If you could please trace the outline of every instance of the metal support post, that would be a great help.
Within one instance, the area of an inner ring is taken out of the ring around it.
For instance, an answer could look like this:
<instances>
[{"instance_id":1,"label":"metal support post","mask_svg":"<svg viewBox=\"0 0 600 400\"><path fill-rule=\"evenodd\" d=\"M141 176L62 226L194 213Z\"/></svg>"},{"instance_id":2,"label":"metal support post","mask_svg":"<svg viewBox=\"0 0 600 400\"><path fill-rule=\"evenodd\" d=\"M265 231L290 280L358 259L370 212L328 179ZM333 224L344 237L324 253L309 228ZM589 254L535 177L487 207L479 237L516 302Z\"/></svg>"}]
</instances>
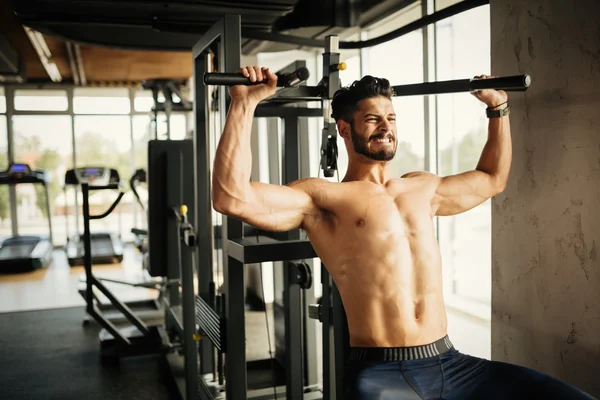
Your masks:
<instances>
[{"instance_id":1,"label":"metal support post","mask_svg":"<svg viewBox=\"0 0 600 400\"><path fill-rule=\"evenodd\" d=\"M284 298L285 342L286 396L287 400L299 400L303 398L304 373L303 368L303 335L301 290L299 285L290 280L290 273L294 272L287 261L284 265ZM282 180L285 185L299 178L299 154L298 117L289 117L284 119L284 166ZM300 240L300 235L299 229L287 232L287 240Z\"/></svg>"},{"instance_id":2,"label":"metal support post","mask_svg":"<svg viewBox=\"0 0 600 400\"><path fill-rule=\"evenodd\" d=\"M211 196L211 166L210 135L208 127L207 104L207 87L197 82L194 86L194 108L195 122L194 147L195 151L194 164L195 177L194 194L196 210L194 224L197 228L197 237L198 245L196 249L197 267L198 296L214 308L214 293L211 293L211 284L214 280L213 273L213 251L214 247ZM215 373L214 345L208 340L202 340L199 345L200 369L201 374ZM209 69L208 57L204 55L194 59L194 76L203 76Z\"/></svg>"},{"instance_id":3,"label":"metal support post","mask_svg":"<svg viewBox=\"0 0 600 400\"><path fill-rule=\"evenodd\" d=\"M347 332L347 327L344 310L336 287L325 268L323 268L323 284L322 311L324 316L323 331L324 383L324 392L329 388L329 400L342 399L343 393L343 377L344 361L346 354L343 340ZM333 177L333 171L337 170L337 127L331 116L330 101L326 100L324 106L324 127L322 137L322 159L321 166L326 177ZM326 42L326 48L323 57L323 74L327 79L327 99L332 99L335 93L341 86L338 67L339 59L339 43L337 37L327 37ZM327 383L324 381L327 376Z\"/></svg>"},{"instance_id":4,"label":"metal support post","mask_svg":"<svg viewBox=\"0 0 600 400\"><path fill-rule=\"evenodd\" d=\"M204 87L202 70L206 71L206 65L202 63L205 53L214 42L219 40L218 51L218 66L221 71L236 71L241 65L241 16L226 15L209 29L193 48L195 88L197 95L195 99L196 128L195 133L197 165L196 185L198 195L204 197L198 205L199 212L207 213L202 216L212 222L212 211L207 206L210 202L210 189L201 189L211 181L207 179L209 166L212 162L207 138L208 132L206 124L209 110L206 106L206 93L199 88ZM225 310L226 332L236 332L226 337L225 349L227 356L226 371L227 381L226 396L228 400L246 398L247 384L246 358L245 354L244 275L243 264L228 254L229 240L243 237L243 222L230 218L223 217L223 268L224 272L223 297L225 301ZM225 87L219 87L219 108L221 112L221 122L224 127L227 107L227 91ZM207 249L208 241L204 240L201 250L213 252L213 248ZM212 226L207 234L213 235ZM198 114L205 112L204 119Z\"/></svg>"},{"instance_id":5,"label":"metal support post","mask_svg":"<svg viewBox=\"0 0 600 400\"><path fill-rule=\"evenodd\" d=\"M334 363L332 362L333 354L332 336L331 305L331 279L325 265L322 263L321 271L322 295L320 309L322 326L323 360L323 388L324 400L334 400L336 392L335 381L335 376Z\"/></svg>"},{"instance_id":6,"label":"metal support post","mask_svg":"<svg viewBox=\"0 0 600 400\"><path fill-rule=\"evenodd\" d=\"M223 245L224 276L225 314L227 338L226 350L227 354L225 371L228 384L226 394L227 400L246 399L247 389L245 311L245 299L244 295L245 279L243 264L228 255L229 239L243 237L243 226L242 221L231 218L223 217L223 225L225 238ZM235 71L241 66L241 16L226 15L223 19L223 27L219 50L219 65L226 71ZM225 126L226 114L228 107L228 95L226 87L220 87L220 106L221 126Z\"/></svg>"},{"instance_id":7,"label":"metal support post","mask_svg":"<svg viewBox=\"0 0 600 400\"><path fill-rule=\"evenodd\" d=\"M243 263L238 261L232 257L228 257L224 280L227 294L226 298L225 311L227 339L226 358L226 377L227 381L226 396L227 400L233 400L246 399L247 389L246 348L245 313L245 307L244 290L245 284Z\"/></svg>"},{"instance_id":8,"label":"metal support post","mask_svg":"<svg viewBox=\"0 0 600 400\"><path fill-rule=\"evenodd\" d=\"M336 91L340 88L339 65L339 41L337 36L328 36L326 39L326 46L323 55L323 81L327 86L327 93L326 97L323 101L323 110L324 126L322 132L321 155L321 167L325 177L333 177L334 173L337 169L337 131L336 124L331 116L330 101L333 97Z\"/></svg>"}]
</instances>

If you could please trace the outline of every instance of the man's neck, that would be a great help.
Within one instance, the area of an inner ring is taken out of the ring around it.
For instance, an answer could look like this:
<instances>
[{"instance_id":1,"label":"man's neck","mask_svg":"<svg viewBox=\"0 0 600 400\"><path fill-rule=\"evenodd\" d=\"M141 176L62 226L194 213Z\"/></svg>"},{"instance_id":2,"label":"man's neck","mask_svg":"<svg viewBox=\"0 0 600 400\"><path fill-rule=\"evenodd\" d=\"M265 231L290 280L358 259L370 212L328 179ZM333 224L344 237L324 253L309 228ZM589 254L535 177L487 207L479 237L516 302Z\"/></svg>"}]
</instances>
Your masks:
<instances>
[{"instance_id":1,"label":"man's neck","mask_svg":"<svg viewBox=\"0 0 600 400\"><path fill-rule=\"evenodd\" d=\"M349 161L348 169L342 182L359 181L368 181L377 184L384 185L388 180L392 178L389 166L389 162L377 161L371 160L368 162L354 162L350 160Z\"/></svg>"}]
</instances>

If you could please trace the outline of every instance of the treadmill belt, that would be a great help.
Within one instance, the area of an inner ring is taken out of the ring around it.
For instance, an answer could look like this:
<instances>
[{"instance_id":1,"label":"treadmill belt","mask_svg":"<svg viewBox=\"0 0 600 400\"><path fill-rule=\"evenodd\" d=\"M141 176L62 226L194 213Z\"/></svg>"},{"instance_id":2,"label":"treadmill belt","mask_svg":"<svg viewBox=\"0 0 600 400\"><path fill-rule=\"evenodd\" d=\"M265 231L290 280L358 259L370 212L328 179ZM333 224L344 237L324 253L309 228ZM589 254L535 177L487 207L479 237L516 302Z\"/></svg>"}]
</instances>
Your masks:
<instances>
[{"instance_id":1,"label":"treadmill belt","mask_svg":"<svg viewBox=\"0 0 600 400\"><path fill-rule=\"evenodd\" d=\"M9 244L4 246L0 248L0 260L13 259L29 259L33 250L38 243L25 243L23 244Z\"/></svg>"},{"instance_id":2,"label":"treadmill belt","mask_svg":"<svg viewBox=\"0 0 600 400\"><path fill-rule=\"evenodd\" d=\"M109 257L114 255L114 250L112 240L108 238L94 238L91 242L92 257Z\"/></svg>"}]
</instances>

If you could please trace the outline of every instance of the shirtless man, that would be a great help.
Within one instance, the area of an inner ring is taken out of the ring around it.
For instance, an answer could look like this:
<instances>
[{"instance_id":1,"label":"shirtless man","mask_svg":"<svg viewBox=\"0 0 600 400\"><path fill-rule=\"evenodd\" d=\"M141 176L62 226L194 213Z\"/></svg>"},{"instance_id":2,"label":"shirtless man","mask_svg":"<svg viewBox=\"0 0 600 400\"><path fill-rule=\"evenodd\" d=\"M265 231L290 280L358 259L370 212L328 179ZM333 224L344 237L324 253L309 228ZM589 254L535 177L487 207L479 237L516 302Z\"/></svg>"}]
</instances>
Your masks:
<instances>
[{"instance_id":1,"label":"shirtless man","mask_svg":"<svg viewBox=\"0 0 600 400\"><path fill-rule=\"evenodd\" d=\"M253 82L267 80L264 84L230 87L231 106L215 158L212 187L213 207L219 212L242 220L263 230L286 231L297 228L305 230L314 248L338 287L347 316L351 350L347 373L345 398L366 399L547 399L551 398L590 399L588 395L551 377L523 367L480 359L462 354L453 347L447 335L447 324L442 286L441 259L433 223L434 216L455 215L473 208L502 191L507 183L511 161L511 144L509 120L507 116L490 118L488 139L476 169L453 176L441 177L425 172L413 172L400 177L391 176L389 165L397 148L396 116L391 100L393 94L388 81L368 76L337 92L332 102L333 115L348 152L348 170L341 184L315 178L302 179L284 186L250 182L252 156L250 142L254 110L259 102L275 92L277 76L267 68L249 67L239 70ZM491 109L499 110L507 106L507 95L504 91L484 90L473 94Z\"/></svg>"}]
</instances>

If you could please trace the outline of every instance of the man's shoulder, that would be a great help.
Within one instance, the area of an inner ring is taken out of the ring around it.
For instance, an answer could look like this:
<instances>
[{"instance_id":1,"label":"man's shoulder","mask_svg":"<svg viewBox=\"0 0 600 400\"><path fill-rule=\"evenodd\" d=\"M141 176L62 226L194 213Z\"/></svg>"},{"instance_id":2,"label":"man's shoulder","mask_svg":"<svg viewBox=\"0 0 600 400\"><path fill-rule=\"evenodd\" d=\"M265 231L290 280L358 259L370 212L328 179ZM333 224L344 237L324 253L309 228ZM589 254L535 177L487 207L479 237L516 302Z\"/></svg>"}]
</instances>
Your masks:
<instances>
[{"instance_id":1,"label":"man's shoulder","mask_svg":"<svg viewBox=\"0 0 600 400\"><path fill-rule=\"evenodd\" d=\"M415 171L402 175L401 179L413 186L421 188L426 188L427 191L432 190L436 191L442 181L442 180L439 176L430 172L424 171Z\"/></svg>"},{"instance_id":2,"label":"man's shoulder","mask_svg":"<svg viewBox=\"0 0 600 400\"><path fill-rule=\"evenodd\" d=\"M320 188L328 186L330 187L334 185L338 185L338 183L332 182L322 178L308 177L310 178L304 178L296 180L286 185L291 187L308 188Z\"/></svg>"},{"instance_id":3,"label":"man's shoulder","mask_svg":"<svg viewBox=\"0 0 600 400\"><path fill-rule=\"evenodd\" d=\"M425 171L413 171L405 174L400 177L403 178L413 178L432 179L436 179L439 177L438 176L432 173Z\"/></svg>"},{"instance_id":4,"label":"man's shoulder","mask_svg":"<svg viewBox=\"0 0 600 400\"><path fill-rule=\"evenodd\" d=\"M332 182L326 179L312 177L314 178L304 178L293 182L288 185L289 186L307 193L312 199L317 208L326 209L332 211L347 195L347 191L343 183L336 182Z\"/></svg>"}]
</instances>

